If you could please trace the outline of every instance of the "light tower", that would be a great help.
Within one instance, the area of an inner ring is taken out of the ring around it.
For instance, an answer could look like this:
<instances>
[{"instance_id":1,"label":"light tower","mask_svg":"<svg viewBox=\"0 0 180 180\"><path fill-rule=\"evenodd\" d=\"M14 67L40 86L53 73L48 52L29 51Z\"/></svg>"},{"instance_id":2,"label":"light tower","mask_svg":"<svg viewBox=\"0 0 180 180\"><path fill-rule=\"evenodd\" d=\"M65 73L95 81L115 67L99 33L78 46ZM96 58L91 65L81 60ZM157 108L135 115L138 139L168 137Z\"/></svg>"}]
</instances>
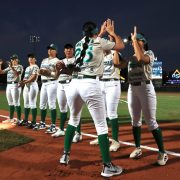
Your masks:
<instances>
[{"instance_id":1,"label":"light tower","mask_svg":"<svg viewBox=\"0 0 180 180\"><path fill-rule=\"evenodd\" d=\"M32 44L33 53L36 54L36 44L40 42L40 36L34 35L30 35L30 39L29 40L30 44Z\"/></svg>"}]
</instances>

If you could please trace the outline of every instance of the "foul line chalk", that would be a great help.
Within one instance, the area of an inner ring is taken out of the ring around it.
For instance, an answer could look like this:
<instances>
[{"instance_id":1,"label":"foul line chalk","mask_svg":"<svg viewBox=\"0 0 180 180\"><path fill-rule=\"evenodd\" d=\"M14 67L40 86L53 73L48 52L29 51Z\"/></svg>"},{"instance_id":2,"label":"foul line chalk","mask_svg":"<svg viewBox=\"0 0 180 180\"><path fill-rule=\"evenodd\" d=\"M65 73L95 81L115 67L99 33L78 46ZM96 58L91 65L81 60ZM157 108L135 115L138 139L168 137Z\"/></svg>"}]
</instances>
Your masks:
<instances>
[{"instance_id":1,"label":"foul line chalk","mask_svg":"<svg viewBox=\"0 0 180 180\"><path fill-rule=\"evenodd\" d=\"M157 153L158 149L157 148L153 148L148 146L141 145L141 148L146 149L153 151L156 151ZM180 153L176 153L171 151L166 151L167 154L175 156L180 157ZM128 146L135 146L135 144L133 143L121 141L119 141L120 143ZM83 133L84 132L80 133L85 136L96 138L99 136L91 134ZM8 116L0 115L0 117L6 118L10 118ZM14 119L16 119L15 117ZM110 140L112 140L111 138Z\"/></svg>"}]
</instances>

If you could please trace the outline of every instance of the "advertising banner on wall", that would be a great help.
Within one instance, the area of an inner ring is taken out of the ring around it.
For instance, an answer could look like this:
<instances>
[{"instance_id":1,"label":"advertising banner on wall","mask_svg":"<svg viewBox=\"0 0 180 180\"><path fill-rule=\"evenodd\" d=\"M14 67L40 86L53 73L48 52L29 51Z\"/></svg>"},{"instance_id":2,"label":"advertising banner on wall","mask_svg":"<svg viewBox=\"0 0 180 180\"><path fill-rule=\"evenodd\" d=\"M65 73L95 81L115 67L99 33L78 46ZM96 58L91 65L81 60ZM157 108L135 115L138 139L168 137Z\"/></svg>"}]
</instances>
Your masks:
<instances>
[{"instance_id":1,"label":"advertising banner on wall","mask_svg":"<svg viewBox=\"0 0 180 180\"><path fill-rule=\"evenodd\" d=\"M167 80L166 84L176 85L180 85L180 72L177 68L169 77L168 82Z\"/></svg>"},{"instance_id":2,"label":"advertising banner on wall","mask_svg":"<svg viewBox=\"0 0 180 180\"><path fill-rule=\"evenodd\" d=\"M152 79L162 79L162 61L154 61L152 71Z\"/></svg>"}]
</instances>

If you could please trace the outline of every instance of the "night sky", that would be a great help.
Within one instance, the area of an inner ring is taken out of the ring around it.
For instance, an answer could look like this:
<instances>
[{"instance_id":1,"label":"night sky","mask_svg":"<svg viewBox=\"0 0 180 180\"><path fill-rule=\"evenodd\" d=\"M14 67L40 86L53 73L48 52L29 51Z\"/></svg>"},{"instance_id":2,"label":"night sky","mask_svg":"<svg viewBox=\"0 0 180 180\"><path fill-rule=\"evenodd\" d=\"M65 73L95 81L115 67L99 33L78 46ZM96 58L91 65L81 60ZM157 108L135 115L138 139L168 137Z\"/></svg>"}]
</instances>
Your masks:
<instances>
[{"instance_id":1,"label":"night sky","mask_svg":"<svg viewBox=\"0 0 180 180\"><path fill-rule=\"evenodd\" d=\"M136 25L139 32L143 32L148 38L150 49L154 51L156 57L163 62L163 68L166 70L173 70L180 67L180 57L179 53L180 49L180 4L179 0L161 0L137 1L133 0L131 1L111 0L107 2L103 1L93 0L88 1L86 0L33 0L6 0L0 2L0 59L8 60L11 55L15 53L18 54L23 65L27 66L27 54L34 51L37 55L38 63L39 65L43 58L47 57L47 51L46 47L51 43L57 44L59 48L59 56L63 56L63 47L65 43L70 43L75 44L82 36L82 26L85 22L90 20L96 22L99 28L103 21L109 18L114 19L116 32L123 38L128 37L133 30L133 26ZM30 35L40 36L40 41L33 45L30 41ZM131 47L128 47L121 52L127 55L130 51Z\"/></svg>"}]
</instances>

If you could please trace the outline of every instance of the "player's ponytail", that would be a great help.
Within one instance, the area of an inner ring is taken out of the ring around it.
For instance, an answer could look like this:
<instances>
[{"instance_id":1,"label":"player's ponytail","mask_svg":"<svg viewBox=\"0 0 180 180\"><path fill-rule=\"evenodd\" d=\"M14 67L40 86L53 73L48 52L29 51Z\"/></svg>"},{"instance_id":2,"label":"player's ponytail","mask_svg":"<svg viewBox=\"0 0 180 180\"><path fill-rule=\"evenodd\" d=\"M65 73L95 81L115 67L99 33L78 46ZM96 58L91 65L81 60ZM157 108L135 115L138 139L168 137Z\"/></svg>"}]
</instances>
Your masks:
<instances>
[{"instance_id":1,"label":"player's ponytail","mask_svg":"<svg viewBox=\"0 0 180 180\"><path fill-rule=\"evenodd\" d=\"M90 41L90 38L94 36L96 34L98 34L98 30L96 24L93 22L89 21L84 24L82 30L83 28L83 35L85 38L85 40L82 46L83 46L83 48L80 53L80 55L76 60L74 64L68 65L69 70L70 69L74 69L76 71L80 71L80 67L82 66L83 62L83 60L86 54L86 50L88 49L88 45Z\"/></svg>"},{"instance_id":2,"label":"player's ponytail","mask_svg":"<svg viewBox=\"0 0 180 180\"><path fill-rule=\"evenodd\" d=\"M90 41L90 38L94 36L92 35L98 34L98 31L97 26L94 22L88 21L90 22L86 22L83 26L83 34L85 37L85 42L83 44L83 48L80 54L80 57L76 60L76 64L77 62L78 66L81 66L83 64L83 60L85 56L86 52L87 48L88 50L88 45Z\"/></svg>"}]
</instances>

